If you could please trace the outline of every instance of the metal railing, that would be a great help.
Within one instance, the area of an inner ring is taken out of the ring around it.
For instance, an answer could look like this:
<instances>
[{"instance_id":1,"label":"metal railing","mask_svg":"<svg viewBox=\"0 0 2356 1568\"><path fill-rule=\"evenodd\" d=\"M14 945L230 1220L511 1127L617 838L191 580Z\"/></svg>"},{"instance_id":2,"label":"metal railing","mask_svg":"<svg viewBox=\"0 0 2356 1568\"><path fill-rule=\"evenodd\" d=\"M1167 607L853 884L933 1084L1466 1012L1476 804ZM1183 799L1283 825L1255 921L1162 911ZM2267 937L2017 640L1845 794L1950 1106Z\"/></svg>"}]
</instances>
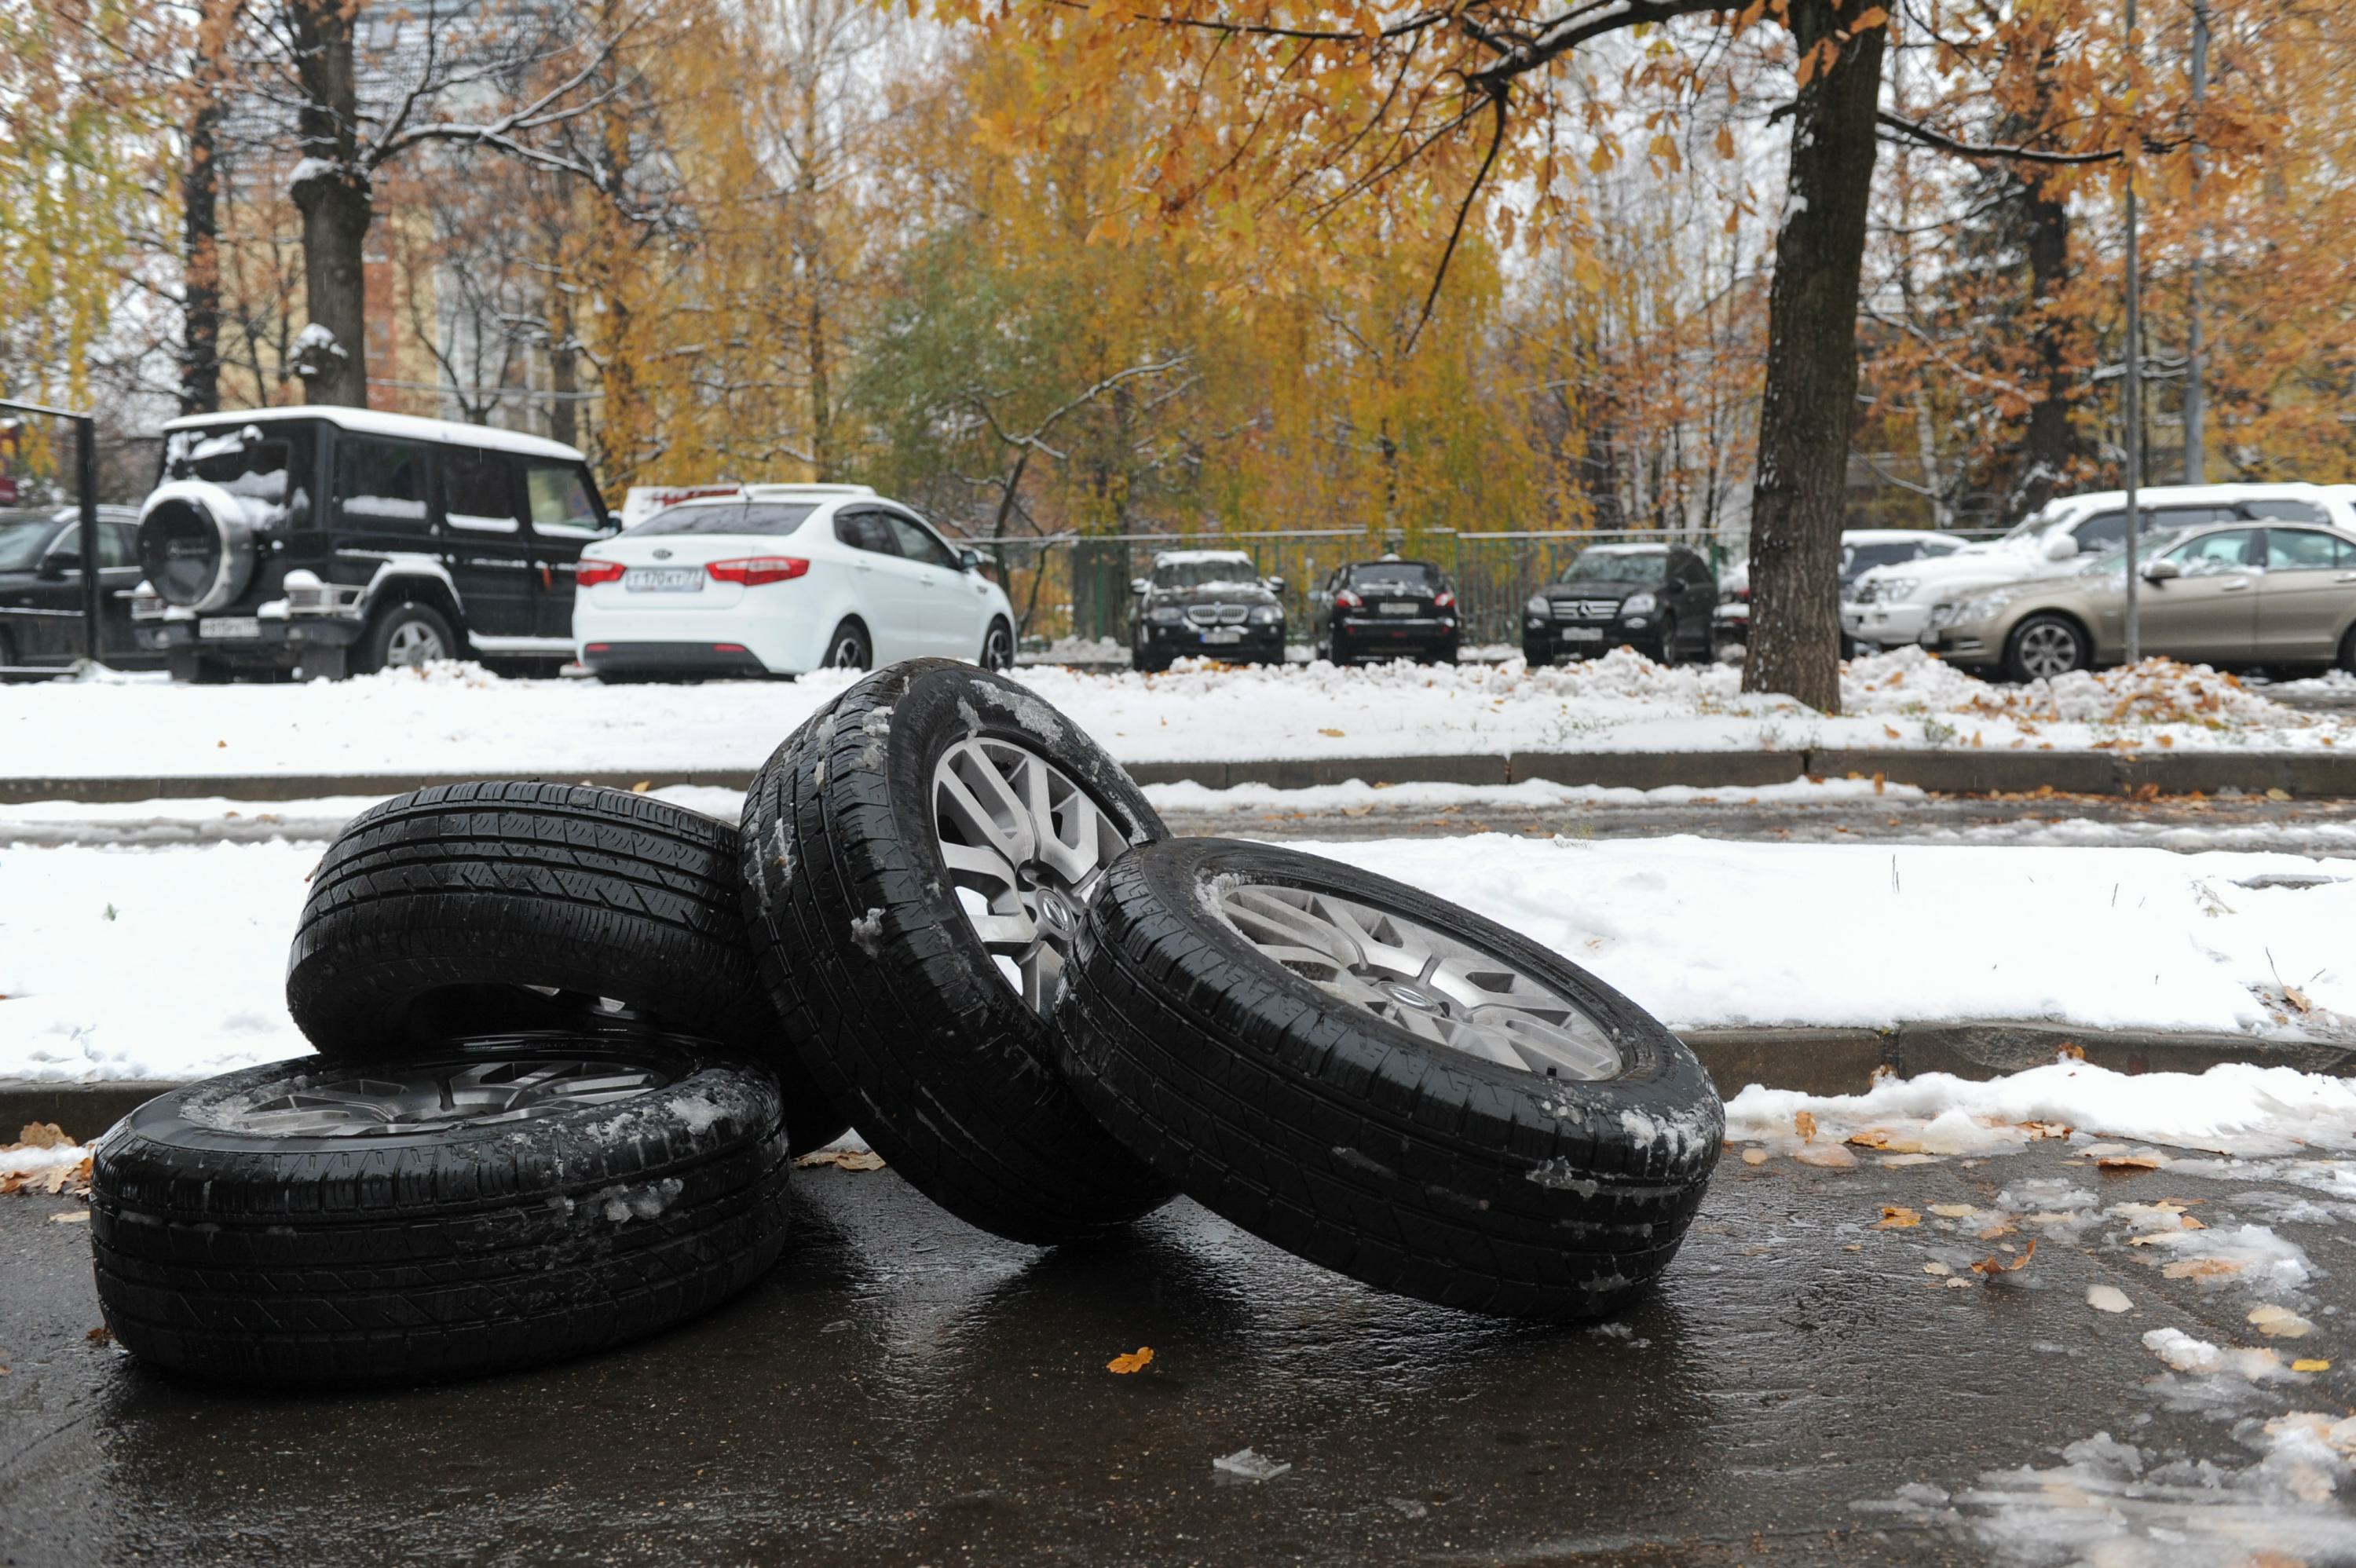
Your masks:
<instances>
[{"instance_id":1,"label":"metal railing","mask_svg":"<svg viewBox=\"0 0 2356 1568\"><path fill-rule=\"evenodd\" d=\"M1258 576L1283 578L1282 600L1297 640L1307 624L1308 594L1339 566L1376 559L1387 552L1434 562L1456 585L1462 641L1468 645L1518 641L1520 605L1539 585L1557 577L1583 549L1602 543L1678 542L1697 550L1716 572L1743 553L1744 536L1655 530L1515 531L1479 532L1437 529L1387 537L1353 529L1248 531L1220 534L1129 534L958 541L981 552L1013 603L1020 637L1130 638L1131 581L1149 574L1155 554L1171 549L1236 549L1251 556Z\"/></svg>"}]
</instances>

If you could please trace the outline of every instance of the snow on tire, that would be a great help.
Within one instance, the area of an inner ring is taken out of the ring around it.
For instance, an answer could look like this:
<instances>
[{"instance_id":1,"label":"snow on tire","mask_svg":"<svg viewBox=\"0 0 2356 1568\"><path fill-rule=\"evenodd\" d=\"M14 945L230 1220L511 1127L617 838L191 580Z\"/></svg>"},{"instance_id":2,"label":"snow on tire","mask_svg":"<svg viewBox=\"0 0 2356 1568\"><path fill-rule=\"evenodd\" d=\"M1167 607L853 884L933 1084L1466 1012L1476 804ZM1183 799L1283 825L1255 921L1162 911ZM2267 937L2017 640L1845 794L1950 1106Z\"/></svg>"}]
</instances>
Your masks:
<instances>
[{"instance_id":1,"label":"snow on tire","mask_svg":"<svg viewBox=\"0 0 2356 1568\"><path fill-rule=\"evenodd\" d=\"M813 1149L840 1136L847 1125L777 1043L777 1022L755 969L738 894L736 829L667 802L616 789L533 782L489 782L428 787L380 803L344 828L314 874L290 953L286 996L294 1023L325 1055L384 1056L450 1035L578 1024L602 1001L662 1028L701 1036L755 1056L780 1073L794 1147Z\"/></svg>"},{"instance_id":2,"label":"snow on tire","mask_svg":"<svg viewBox=\"0 0 2356 1568\"><path fill-rule=\"evenodd\" d=\"M775 1081L758 1069L716 1058L700 1042L615 1027L594 1031L520 1033L356 1065L305 1057L226 1074L149 1101L98 1140L91 1176L92 1238L98 1298L115 1340L149 1363L208 1377L280 1383L421 1381L485 1373L586 1352L648 1334L706 1310L756 1279L783 1246L789 1157Z\"/></svg>"},{"instance_id":3,"label":"snow on tire","mask_svg":"<svg viewBox=\"0 0 2356 1568\"><path fill-rule=\"evenodd\" d=\"M899 1175L959 1218L1010 1239L1044 1244L1098 1236L1161 1205L1173 1190L1093 1124L1063 1085L1047 1020L1070 935L1103 869L1135 844L1162 837L1161 822L1119 767L1064 717L1010 679L956 662L930 658L896 664L860 680L776 751L752 783L743 824L743 886L761 972L806 1068Z\"/></svg>"},{"instance_id":4,"label":"snow on tire","mask_svg":"<svg viewBox=\"0 0 2356 1568\"><path fill-rule=\"evenodd\" d=\"M1055 1018L1072 1091L1118 1139L1196 1200L1277 1246L1379 1288L1473 1311L1565 1320L1604 1316L1627 1304L1667 1266L1699 1203L1723 1137L1724 1112L1704 1069L1666 1029L1590 974L1515 933L1408 886L1313 856L1237 841L1183 838L1139 848L1108 872L1075 947Z\"/></svg>"}]
</instances>

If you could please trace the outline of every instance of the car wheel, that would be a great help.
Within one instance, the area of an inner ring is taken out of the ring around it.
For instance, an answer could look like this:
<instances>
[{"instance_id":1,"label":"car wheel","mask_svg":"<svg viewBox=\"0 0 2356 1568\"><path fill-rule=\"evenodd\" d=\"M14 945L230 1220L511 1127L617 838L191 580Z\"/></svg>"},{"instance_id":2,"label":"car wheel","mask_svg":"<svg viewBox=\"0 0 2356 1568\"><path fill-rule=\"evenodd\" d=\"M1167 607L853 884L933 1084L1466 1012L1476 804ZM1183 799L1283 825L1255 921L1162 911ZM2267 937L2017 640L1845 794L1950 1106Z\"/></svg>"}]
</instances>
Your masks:
<instances>
[{"instance_id":1,"label":"car wheel","mask_svg":"<svg viewBox=\"0 0 2356 1568\"><path fill-rule=\"evenodd\" d=\"M1662 1025L1584 970L1522 936L1415 889L1314 856L1234 840L1185 838L1142 847L1114 865L1091 905L1055 1016L1073 1093L1120 1142L1203 1205L1275 1245L1378 1288L1470 1310L1561 1319L1597 1317L1625 1306L1669 1264L1697 1207L1719 1152L1724 1112L1704 1070Z\"/></svg>"},{"instance_id":2,"label":"car wheel","mask_svg":"<svg viewBox=\"0 0 2356 1568\"><path fill-rule=\"evenodd\" d=\"M806 1068L899 1175L962 1220L1011 1239L1043 1244L1098 1236L1161 1205L1172 1189L1106 1136L1064 1088L1047 1019L1079 912L1110 861L1165 830L1123 771L1065 718L1012 681L944 659L899 663L854 685L768 759L747 793L742 876L761 976Z\"/></svg>"},{"instance_id":3,"label":"car wheel","mask_svg":"<svg viewBox=\"0 0 2356 1568\"><path fill-rule=\"evenodd\" d=\"M463 656L465 648L446 619L428 605L402 602L380 612L364 633L351 659L351 667L358 673L370 673L391 667L414 667L432 662Z\"/></svg>"},{"instance_id":4,"label":"car wheel","mask_svg":"<svg viewBox=\"0 0 2356 1568\"><path fill-rule=\"evenodd\" d=\"M837 626L830 637L825 663L828 667L865 671L873 667L873 645L866 629L857 619L847 618Z\"/></svg>"},{"instance_id":5,"label":"car wheel","mask_svg":"<svg viewBox=\"0 0 2356 1568\"><path fill-rule=\"evenodd\" d=\"M1013 642L1012 629L1003 618L993 618L984 637L980 661L981 667L996 672L1012 668L1014 663Z\"/></svg>"},{"instance_id":6,"label":"car wheel","mask_svg":"<svg viewBox=\"0 0 2356 1568\"><path fill-rule=\"evenodd\" d=\"M91 1162L91 1238L98 1301L115 1342L152 1364L215 1379L271 1383L412 1381L479 1374L578 1355L653 1332L708 1309L754 1281L775 1262L784 1242L789 1157L775 1083L758 1069L726 1062L695 1042L620 1030L496 1036L391 1060L342 1065L305 1057L220 1076L150 1100L99 1139Z\"/></svg>"},{"instance_id":7,"label":"car wheel","mask_svg":"<svg viewBox=\"0 0 2356 1568\"><path fill-rule=\"evenodd\" d=\"M2342 637L2338 649L2337 668L2356 674L2356 626L2352 626Z\"/></svg>"},{"instance_id":8,"label":"car wheel","mask_svg":"<svg viewBox=\"0 0 2356 1568\"><path fill-rule=\"evenodd\" d=\"M1665 667L1674 667L1684 663L1683 651L1679 644L1678 630L1675 616L1663 616L1658 635L1656 662Z\"/></svg>"},{"instance_id":9,"label":"car wheel","mask_svg":"<svg viewBox=\"0 0 2356 1568\"><path fill-rule=\"evenodd\" d=\"M618 1010L664 1029L706 1037L780 1068L794 1147L813 1149L841 1136L847 1125L779 1044L777 1021L756 974L741 903L736 829L669 803L618 789L514 781L433 786L387 800L354 819L331 845L313 877L290 950L286 997L294 1023L323 1054L345 1060L392 1054L450 1034L574 1025Z\"/></svg>"},{"instance_id":10,"label":"car wheel","mask_svg":"<svg viewBox=\"0 0 2356 1568\"><path fill-rule=\"evenodd\" d=\"M2005 669L2009 677L2019 682L2047 679L2088 667L2089 660L2085 635L2074 623L2055 614L2033 614L2023 621L2013 632L2007 645Z\"/></svg>"},{"instance_id":11,"label":"car wheel","mask_svg":"<svg viewBox=\"0 0 2356 1568\"><path fill-rule=\"evenodd\" d=\"M1524 649L1526 667L1532 668L1547 667L1554 661L1551 650L1537 648L1525 643Z\"/></svg>"}]
</instances>

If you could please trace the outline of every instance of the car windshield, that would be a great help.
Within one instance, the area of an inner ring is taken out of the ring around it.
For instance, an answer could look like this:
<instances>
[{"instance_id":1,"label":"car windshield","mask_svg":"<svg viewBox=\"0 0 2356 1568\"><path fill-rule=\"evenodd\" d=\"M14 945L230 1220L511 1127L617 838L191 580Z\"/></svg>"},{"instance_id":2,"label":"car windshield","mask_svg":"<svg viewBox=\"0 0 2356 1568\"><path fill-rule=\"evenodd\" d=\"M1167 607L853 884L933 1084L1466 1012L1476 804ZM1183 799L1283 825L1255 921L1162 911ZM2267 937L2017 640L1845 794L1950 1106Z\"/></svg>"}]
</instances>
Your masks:
<instances>
[{"instance_id":1,"label":"car windshield","mask_svg":"<svg viewBox=\"0 0 2356 1568\"><path fill-rule=\"evenodd\" d=\"M27 571L37 565L46 542L55 528L55 519L46 517L0 519L0 571Z\"/></svg>"},{"instance_id":2,"label":"car windshield","mask_svg":"<svg viewBox=\"0 0 2356 1568\"><path fill-rule=\"evenodd\" d=\"M783 536L794 533L816 508L815 504L755 503L694 503L669 507L626 529L622 537L636 538L669 535L734 535Z\"/></svg>"},{"instance_id":3,"label":"car windshield","mask_svg":"<svg viewBox=\"0 0 2356 1568\"><path fill-rule=\"evenodd\" d=\"M1397 589L1421 592L1436 588L1440 581L1439 570L1430 563L1415 561L1387 561L1357 565L1352 569L1350 580L1353 585L1363 588Z\"/></svg>"},{"instance_id":4,"label":"car windshield","mask_svg":"<svg viewBox=\"0 0 2356 1568\"><path fill-rule=\"evenodd\" d=\"M233 495L273 505L286 503L291 459L290 444L284 440L263 440L259 427L249 425L235 430L176 432L167 445L166 477L200 480L218 485Z\"/></svg>"},{"instance_id":5,"label":"car windshield","mask_svg":"<svg viewBox=\"0 0 2356 1568\"><path fill-rule=\"evenodd\" d=\"M1580 555L1559 579L1565 582L1651 583L1664 580L1666 571L1665 551L1634 552L1590 549Z\"/></svg>"},{"instance_id":6,"label":"car windshield","mask_svg":"<svg viewBox=\"0 0 2356 1568\"><path fill-rule=\"evenodd\" d=\"M1155 589L1189 589L1235 583L1256 584L1259 578L1248 557L1219 555L1157 560L1151 579Z\"/></svg>"},{"instance_id":7,"label":"car windshield","mask_svg":"<svg viewBox=\"0 0 2356 1568\"><path fill-rule=\"evenodd\" d=\"M2091 577L2106 573L2123 574L2126 558L2126 545L2123 538L2121 542L2110 549L2094 555L2076 566L2076 575ZM2154 560L2192 531L2189 527L2172 529L2153 529L2143 534L2138 544L2138 560L2143 562Z\"/></svg>"}]
</instances>

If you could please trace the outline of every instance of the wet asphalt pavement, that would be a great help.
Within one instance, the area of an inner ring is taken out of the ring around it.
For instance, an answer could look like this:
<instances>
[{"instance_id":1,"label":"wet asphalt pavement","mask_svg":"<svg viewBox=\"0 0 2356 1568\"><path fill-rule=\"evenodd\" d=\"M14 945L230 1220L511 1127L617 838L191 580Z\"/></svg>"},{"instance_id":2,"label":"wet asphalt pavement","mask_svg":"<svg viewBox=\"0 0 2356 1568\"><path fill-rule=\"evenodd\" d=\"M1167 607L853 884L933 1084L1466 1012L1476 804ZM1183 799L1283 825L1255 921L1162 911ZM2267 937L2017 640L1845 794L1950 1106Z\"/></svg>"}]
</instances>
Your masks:
<instances>
[{"instance_id":1,"label":"wet asphalt pavement","mask_svg":"<svg viewBox=\"0 0 2356 1568\"><path fill-rule=\"evenodd\" d=\"M354 1394L268 1395L176 1382L85 1337L97 1323L82 1225L51 1221L80 1205L38 1197L0 1202L0 1563L2032 1563L2113 1519L2151 1563L2202 1561L2181 1544L2216 1528L2280 1544L2356 1534L2324 1484L2284 1503L2256 1490L2257 1420L2293 1408L2347 1414L2356 1379L2342 1371L2201 1393L2163 1370L2139 1336L2169 1325L2219 1344L2257 1344L2238 1278L2163 1278L2159 1261L2106 1221L2074 1243L2048 1233L2027 1268L1982 1284L1968 1259L2026 1240L1984 1241L1930 1204L1997 1205L1999 1189L2040 1177L2094 1193L2094 1203L2199 1199L2211 1228L2262 1217L2307 1249L2317 1279L2292 1298L2319 1328L2294 1354L2334 1357L2345 1238L2338 1218L2276 1184L2159 1172L2111 1176L2049 1144L2010 1157L1846 1170L1725 1160L1693 1235L1658 1291L1610 1332L1495 1322L1378 1296L1277 1253L1182 1201L1104 1249L1044 1252L994 1241L944 1217L888 1173L798 1172L798 1233L778 1269L749 1294L700 1323L580 1362L467 1384ZM2161 1508L2133 1496L2169 1459L2214 1462L2190 1506ZM2123 1497L2108 1498L2059 1451L2105 1432ZM1223 1477L1211 1461L1248 1446L1291 1469L1262 1483ZM2090 1284L2124 1289L2136 1310L2109 1317L2085 1304ZM1155 1358L1141 1374L1111 1375L1105 1362L1145 1345ZM1919 1227L1875 1230L1883 1204L1912 1205ZM1925 1274L1944 1257L1968 1285Z\"/></svg>"}]
</instances>

